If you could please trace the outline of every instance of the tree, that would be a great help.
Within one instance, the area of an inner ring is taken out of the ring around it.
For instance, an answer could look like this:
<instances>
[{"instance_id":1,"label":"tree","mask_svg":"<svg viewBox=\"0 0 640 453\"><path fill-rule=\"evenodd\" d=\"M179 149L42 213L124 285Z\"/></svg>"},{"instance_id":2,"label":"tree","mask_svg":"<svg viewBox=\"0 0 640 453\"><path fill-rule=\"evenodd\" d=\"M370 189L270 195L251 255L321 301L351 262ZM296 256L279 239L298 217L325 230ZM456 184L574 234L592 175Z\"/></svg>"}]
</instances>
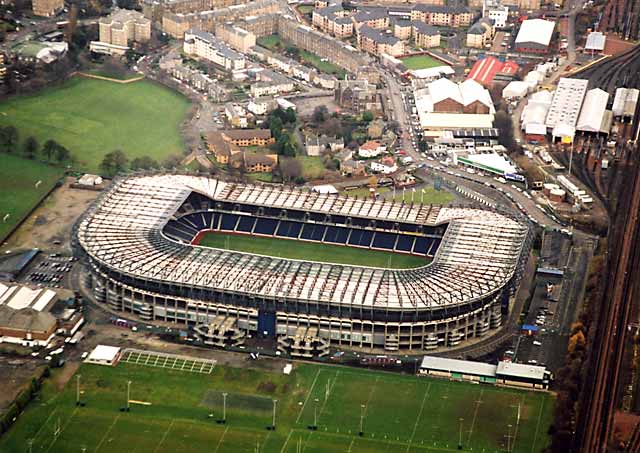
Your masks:
<instances>
[{"instance_id":1,"label":"tree","mask_svg":"<svg viewBox=\"0 0 640 453\"><path fill-rule=\"evenodd\" d=\"M297 120L297 116L295 110L290 107L285 110L285 115L286 121L284 122L291 124L295 124Z\"/></svg>"},{"instance_id":2,"label":"tree","mask_svg":"<svg viewBox=\"0 0 640 453\"><path fill-rule=\"evenodd\" d=\"M132 159L130 167L134 170L142 169L144 170L151 169L159 167L158 163L152 158L148 156L139 157Z\"/></svg>"},{"instance_id":3,"label":"tree","mask_svg":"<svg viewBox=\"0 0 640 453\"><path fill-rule=\"evenodd\" d=\"M371 122L374 118L374 116L372 112L370 111L365 111L362 115L362 120L368 123L369 122Z\"/></svg>"},{"instance_id":4,"label":"tree","mask_svg":"<svg viewBox=\"0 0 640 453\"><path fill-rule=\"evenodd\" d=\"M277 140L279 140L282 134L283 124L283 123L279 116L275 115L273 115L269 117L269 128L273 137Z\"/></svg>"},{"instance_id":5,"label":"tree","mask_svg":"<svg viewBox=\"0 0 640 453\"><path fill-rule=\"evenodd\" d=\"M275 147L279 155L291 157L295 157L296 153L296 149L294 145L291 141L291 136L287 133L282 133L276 142Z\"/></svg>"},{"instance_id":6,"label":"tree","mask_svg":"<svg viewBox=\"0 0 640 453\"><path fill-rule=\"evenodd\" d=\"M125 154L120 150L115 150L106 154L100 166L101 170L102 170L108 175L112 176L124 170L127 166L128 160Z\"/></svg>"},{"instance_id":7,"label":"tree","mask_svg":"<svg viewBox=\"0 0 640 453\"><path fill-rule=\"evenodd\" d=\"M78 6L74 2L71 6L69 13L69 19L64 32L65 38L66 43L72 43L76 30L77 26Z\"/></svg>"},{"instance_id":8,"label":"tree","mask_svg":"<svg viewBox=\"0 0 640 453\"><path fill-rule=\"evenodd\" d=\"M290 182L302 177L303 169L300 161L294 158L288 157L284 157L279 160L280 173L284 181Z\"/></svg>"},{"instance_id":9,"label":"tree","mask_svg":"<svg viewBox=\"0 0 640 453\"><path fill-rule=\"evenodd\" d=\"M45 143L41 151L43 156L45 157L47 161L50 161L51 159L54 155L58 147L61 146L54 140L50 139L45 142Z\"/></svg>"},{"instance_id":10,"label":"tree","mask_svg":"<svg viewBox=\"0 0 640 453\"><path fill-rule=\"evenodd\" d=\"M182 161L182 157L181 156L176 154L173 154L169 156L163 161L162 166L164 168L170 169L179 167Z\"/></svg>"},{"instance_id":11,"label":"tree","mask_svg":"<svg viewBox=\"0 0 640 453\"><path fill-rule=\"evenodd\" d=\"M499 143L506 147L510 152L516 151L516 143L513 134L513 127L511 118L508 113L502 110L496 112L494 119L494 127L499 130L499 135L498 139Z\"/></svg>"},{"instance_id":12,"label":"tree","mask_svg":"<svg viewBox=\"0 0 640 453\"><path fill-rule=\"evenodd\" d=\"M2 140L4 147L5 151L10 153L14 151L19 139L19 135L17 129L13 126L6 126L2 131Z\"/></svg>"},{"instance_id":13,"label":"tree","mask_svg":"<svg viewBox=\"0 0 640 453\"><path fill-rule=\"evenodd\" d=\"M325 121L325 120L328 116L328 109L325 105L321 105L316 107L315 107L312 115L312 119L314 123L319 124Z\"/></svg>"},{"instance_id":14,"label":"tree","mask_svg":"<svg viewBox=\"0 0 640 453\"><path fill-rule=\"evenodd\" d=\"M35 137L29 136L24 143L24 147L23 151L24 155L27 159L34 159L39 150L39 146L38 142Z\"/></svg>"},{"instance_id":15,"label":"tree","mask_svg":"<svg viewBox=\"0 0 640 453\"><path fill-rule=\"evenodd\" d=\"M55 151L55 156L57 161L62 163L70 159L71 155L69 150L65 147L61 145L58 145Z\"/></svg>"},{"instance_id":16,"label":"tree","mask_svg":"<svg viewBox=\"0 0 640 453\"><path fill-rule=\"evenodd\" d=\"M340 135L342 130L342 124L339 118L330 118L322 122L318 127L318 133L334 136L335 135Z\"/></svg>"}]
</instances>

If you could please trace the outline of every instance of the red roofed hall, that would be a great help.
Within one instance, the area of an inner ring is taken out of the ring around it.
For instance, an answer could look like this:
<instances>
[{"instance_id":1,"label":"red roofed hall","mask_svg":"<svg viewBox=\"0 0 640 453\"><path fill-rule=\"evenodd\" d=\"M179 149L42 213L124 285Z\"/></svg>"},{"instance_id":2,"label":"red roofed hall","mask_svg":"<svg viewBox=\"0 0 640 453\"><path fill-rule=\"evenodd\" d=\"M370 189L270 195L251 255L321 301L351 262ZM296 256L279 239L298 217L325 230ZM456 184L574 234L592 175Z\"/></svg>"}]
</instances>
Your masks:
<instances>
[{"instance_id":1,"label":"red roofed hall","mask_svg":"<svg viewBox=\"0 0 640 453\"><path fill-rule=\"evenodd\" d=\"M503 62L492 56L476 61L476 62L469 73L467 79L473 79L485 87L489 87L493 84L494 80L507 81L512 80L515 76L519 69L519 65L512 61Z\"/></svg>"}]
</instances>

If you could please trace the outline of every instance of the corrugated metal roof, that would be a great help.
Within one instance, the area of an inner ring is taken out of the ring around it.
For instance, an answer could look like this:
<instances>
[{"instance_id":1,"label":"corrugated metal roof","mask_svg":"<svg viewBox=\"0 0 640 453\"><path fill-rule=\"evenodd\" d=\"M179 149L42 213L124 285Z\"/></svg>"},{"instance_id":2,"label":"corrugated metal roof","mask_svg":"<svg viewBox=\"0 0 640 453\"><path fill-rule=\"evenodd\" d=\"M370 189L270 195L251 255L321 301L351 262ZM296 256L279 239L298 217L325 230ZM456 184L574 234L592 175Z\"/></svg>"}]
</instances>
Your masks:
<instances>
[{"instance_id":1,"label":"corrugated metal roof","mask_svg":"<svg viewBox=\"0 0 640 453\"><path fill-rule=\"evenodd\" d=\"M496 373L498 377L515 377L540 380L544 379L546 371L545 367L502 361L498 363Z\"/></svg>"},{"instance_id":2,"label":"corrugated metal roof","mask_svg":"<svg viewBox=\"0 0 640 453\"><path fill-rule=\"evenodd\" d=\"M600 51L604 50L605 42L607 37L601 32L591 32L588 36L586 41L585 50L591 50Z\"/></svg>"},{"instance_id":3,"label":"corrugated metal roof","mask_svg":"<svg viewBox=\"0 0 640 453\"><path fill-rule=\"evenodd\" d=\"M598 88L587 91L585 98L577 124L577 130L589 132L607 132L602 130L602 126L605 115L607 103L608 103L609 95L606 91Z\"/></svg>"},{"instance_id":4,"label":"corrugated metal roof","mask_svg":"<svg viewBox=\"0 0 640 453\"><path fill-rule=\"evenodd\" d=\"M441 371L479 376L495 377L497 366L491 364L454 359L440 357L424 356L421 365L421 369Z\"/></svg>"}]
</instances>

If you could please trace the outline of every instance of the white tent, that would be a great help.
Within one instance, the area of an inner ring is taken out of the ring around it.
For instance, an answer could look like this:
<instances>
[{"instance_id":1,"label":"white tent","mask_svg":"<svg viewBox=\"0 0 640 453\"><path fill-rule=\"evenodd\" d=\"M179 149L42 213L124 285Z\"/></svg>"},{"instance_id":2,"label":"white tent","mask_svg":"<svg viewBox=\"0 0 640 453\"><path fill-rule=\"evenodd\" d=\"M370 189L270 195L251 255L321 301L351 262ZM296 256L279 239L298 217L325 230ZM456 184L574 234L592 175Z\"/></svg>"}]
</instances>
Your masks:
<instances>
[{"instance_id":1,"label":"white tent","mask_svg":"<svg viewBox=\"0 0 640 453\"><path fill-rule=\"evenodd\" d=\"M604 125L606 118L606 109L609 97L609 94L605 91L598 88L587 91L577 124L576 129L581 131L590 132L609 132L603 130Z\"/></svg>"},{"instance_id":2,"label":"white tent","mask_svg":"<svg viewBox=\"0 0 640 453\"><path fill-rule=\"evenodd\" d=\"M508 99L519 99L524 97L528 94L529 86L526 82L520 81L512 81L504 88L502 94L503 98Z\"/></svg>"}]
</instances>

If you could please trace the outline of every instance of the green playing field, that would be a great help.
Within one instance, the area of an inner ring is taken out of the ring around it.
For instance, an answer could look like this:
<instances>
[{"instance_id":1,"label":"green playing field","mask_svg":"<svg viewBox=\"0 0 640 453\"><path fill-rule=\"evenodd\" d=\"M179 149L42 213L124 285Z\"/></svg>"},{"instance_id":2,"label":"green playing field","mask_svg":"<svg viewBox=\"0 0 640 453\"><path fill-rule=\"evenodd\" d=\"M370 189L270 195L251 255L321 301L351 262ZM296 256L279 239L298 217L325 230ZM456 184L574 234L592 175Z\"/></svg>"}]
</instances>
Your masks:
<instances>
[{"instance_id":1,"label":"green playing field","mask_svg":"<svg viewBox=\"0 0 640 453\"><path fill-rule=\"evenodd\" d=\"M547 429L552 415L553 401L551 394L458 382L332 366L296 364L291 375L246 368L215 367L210 375L127 363L114 367L83 365L78 372L84 407L76 407L76 379L72 378L61 393L50 382L46 383L41 394L0 440L0 452L25 452L30 441L34 452L144 452L327 452L340 451L363 452L414 452L457 451L459 441L464 451L485 451L540 452L548 443ZM126 381L131 381L131 412L121 412L120 408L126 405ZM226 393L226 424L216 423L222 416L222 392ZM272 423L274 400L276 409L276 431L266 430ZM316 422L316 432L307 428Z\"/></svg>"},{"instance_id":2,"label":"green playing field","mask_svg":"<svg viewBox=\"0 0 640 453\"><path fill-rule=\"evenodd\" d=\"M428 264L431 260L424 257L345 246L266 237L232 234L217 232L206 232L201 238L199 245L215 248L245 252L284 258L345 264L360 265L385 268L415 268Z\"/></svg>"}]
</instances>

